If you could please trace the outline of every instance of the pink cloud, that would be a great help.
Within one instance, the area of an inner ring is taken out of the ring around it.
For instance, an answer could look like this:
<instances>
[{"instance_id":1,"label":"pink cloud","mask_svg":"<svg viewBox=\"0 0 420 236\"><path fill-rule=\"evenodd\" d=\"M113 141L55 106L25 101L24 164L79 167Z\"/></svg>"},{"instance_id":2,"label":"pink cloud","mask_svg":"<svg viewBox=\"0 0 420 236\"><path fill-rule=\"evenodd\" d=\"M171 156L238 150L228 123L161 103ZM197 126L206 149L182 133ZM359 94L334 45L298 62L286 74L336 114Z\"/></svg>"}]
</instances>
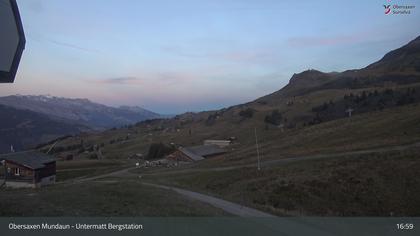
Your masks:
<instances>
[{"instance_id":1,"label":"pink cloud","mask_svg":"<svg viewBox=\"0 0 420 236\"><path fill-rule=\"evenodd\" d=\"M127 84L136 84L141 83L141 79L136 77L113 77L115 78L110 78L98 80L95 80L95 82L102 84L122 84L120 85Z\"/></svg>"}]
</instances>

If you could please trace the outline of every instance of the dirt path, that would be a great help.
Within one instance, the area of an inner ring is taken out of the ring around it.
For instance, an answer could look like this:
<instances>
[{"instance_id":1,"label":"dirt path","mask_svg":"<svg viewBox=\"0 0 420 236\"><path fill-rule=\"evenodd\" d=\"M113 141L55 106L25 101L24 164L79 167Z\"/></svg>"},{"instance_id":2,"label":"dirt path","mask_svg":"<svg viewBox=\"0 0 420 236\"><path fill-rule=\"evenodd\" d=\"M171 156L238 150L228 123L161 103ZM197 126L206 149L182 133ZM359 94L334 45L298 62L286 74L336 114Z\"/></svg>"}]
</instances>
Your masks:
<instances>
[{"instance_id":1,"label":"dirt path","mask_svg":"<svg viewBox=\"0 0 420 236\"><path fill-rule=\"evenodd\" d=\"M149 183L142 183L142 184L159 188L173 191L189 198L204 202L213 206L221 209L233 215L244 217L277 217L267 213L251 208L247 207L231 202L218 198L199 193L175 187L168 186Z\"/></svg>"},{"instance_id":2,"label":"dirt path","mask_svg":"<svg viewBox=\"0 0 420 236\"><path fill-rule=\"evenodd\" d=\"M140 174L144 176L167 174L185 173L205 171L222 171L238 169L248 167L256 167L256 164L246 164L242 165L239 165L223 167L205 168L189 168L178 170L166 170L158 171L154 173L132 173L129 171L137 169L144 167L131 167L108 173L100 175L89 177L83 177L78 179L74 179L62 182L63 183L79 183L87 181L95 180L108 177L128 177L137 176ZM265 167L278 165L301 161L310 160L324 159L328 158L346 156L366 154L372 153L392 151L398 151L405 150L411 148L420 148L420 143L414 143L414 144L394 146L383 148L370 149L364 150L339 153L322 154L310 155L291 157L273 160L263 161L261 163L261 167Z\"/></svg>"},{"instance_id":3,"label":"dirt path","mask_svg":"<svg viewBox=\"0 0 420 236\"><path fill-rule=\"evenodd\" d=\"M154 184L150 183L142 183L142 184L159 188L169 190L175 191L177 193L187 197L193 199L209 204L217 208L219 208L233 215L245 217L275 217L275 216L255 209L244 206L224 200L203 194L191 191L178 188L161 185ZM94 181L102 178L111 177L118 177L135 176L135 174L129 173L129 170L135 169L137 167L132 167L117 171L92 177L77 179L70 181L64 183L71 184L77 184L89 181Z\"/></svg>"},{"instance_id":4,"label":"dirt path","mask_svg":"<svg viewBox=\"0 0 420 236\"><path fill-rule=\"evenodd\" d=\"M258 210L241 205L218 198L196 192L175 187L168 186L149 183L142 183L142 184L173 191L186 197L207 203L213 206L221 209L231 214L243 217L275 217L275 216ZM414 144L394 147L347 152L341 153L301 156L261 162L261 166L264 167L283 164L300 161L321 159L335 157L365 154L377 152L400 150L404 150L413 147L420 147L420 143L416 143ZM130 173L130 171L139 168L137 167L132 167L109 173L91 177L70 180L62 183L75 184L101 179L108 177L128 177L139 176L135 173ZM206 168L196 169L186 169L174 171L162 171L155 173L144 173L141 175L150 175L169 174L204 171L220 171L237 169L247 167L255 167L254 163L246 165L242 165L226 167Z\"/></svg>"}]
</instances>

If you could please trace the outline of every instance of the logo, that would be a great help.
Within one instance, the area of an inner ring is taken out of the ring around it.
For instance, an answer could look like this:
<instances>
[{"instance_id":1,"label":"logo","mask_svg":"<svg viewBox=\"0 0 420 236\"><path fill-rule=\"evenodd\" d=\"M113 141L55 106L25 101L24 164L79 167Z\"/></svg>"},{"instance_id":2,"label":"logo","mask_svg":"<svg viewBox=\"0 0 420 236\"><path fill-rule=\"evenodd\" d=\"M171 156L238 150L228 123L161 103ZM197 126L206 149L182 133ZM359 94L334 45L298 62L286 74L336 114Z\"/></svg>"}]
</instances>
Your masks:
<instances>
[{"instance_id":1,"label":"logo","mask_svg":"<svg viewBox=\"0 0 420 236\"><path fill-rule=\"evenodd\" d=\"M383 5L385 9L385 12L383 12L387 15L391 12L391 8L389 7L392 5Z\"/></svg>"},{"instance_id":2,"label":"logo","mask_svg":"<svg viewBox=\"0 0 420 236\"><path fill-rule=\"evenodd\" d=\"M386 9L384 9L384 14L387 15L408 15L412 13L416 6L414 5L396 4L391 4L391 0L387 0L387 3L382 6ZM407 1L405 0L399 0L402 1Z\"/></svg>"}]
</instances>

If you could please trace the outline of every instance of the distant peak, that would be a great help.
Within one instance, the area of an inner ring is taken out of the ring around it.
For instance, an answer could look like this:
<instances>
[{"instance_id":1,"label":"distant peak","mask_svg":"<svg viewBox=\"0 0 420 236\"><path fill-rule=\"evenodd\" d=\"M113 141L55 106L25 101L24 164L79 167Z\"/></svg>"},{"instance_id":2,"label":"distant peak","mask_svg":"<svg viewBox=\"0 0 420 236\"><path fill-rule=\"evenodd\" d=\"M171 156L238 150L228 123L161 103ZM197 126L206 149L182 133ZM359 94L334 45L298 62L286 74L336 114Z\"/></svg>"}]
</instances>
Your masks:
<instances>
[{"instance_id":1,"label":"distant peak","mask_svg":"<svg viewBox=\"0 0 420 236\"><path fill-rule=\"evenodd\" d=\"M320 74L324 74L323 72L313 69L309 69L302 72L293 74L297 76L302 75L309 75L314 74L312 75Z\"/></svg>"},{"instance_id":2,"label":"distant peak","mask_svg":"<svg viewBox=\"0 0 420 236\"><path fill-rule=\"evenodd\" d=\"M324 78L329 75L328 74L317 70L311 69L298 73L294 73L289 82L291 84L295 83L299 81L317 80L321 78Z\"/></svg>"}]
</instances>

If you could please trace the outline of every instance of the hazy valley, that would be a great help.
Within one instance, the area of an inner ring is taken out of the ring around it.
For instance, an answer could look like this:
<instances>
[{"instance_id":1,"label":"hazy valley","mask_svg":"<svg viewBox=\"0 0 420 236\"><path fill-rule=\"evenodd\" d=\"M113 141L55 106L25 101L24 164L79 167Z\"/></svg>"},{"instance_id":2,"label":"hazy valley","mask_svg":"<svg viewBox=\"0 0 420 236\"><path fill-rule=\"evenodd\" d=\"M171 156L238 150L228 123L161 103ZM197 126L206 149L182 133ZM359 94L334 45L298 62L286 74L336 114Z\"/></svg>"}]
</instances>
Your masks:
<instances>
[{"instance_id":1,"label":"hazy valley","mask_svg":"<svg viewBox=\"0 0 420 236\"><path fill-rule=\"evenodd\" d=\"M92 102L87 99L72 99L49 96L14 95L12 96L0 97L0 111L2 114L2 127L0 130L0 152L9 152L12 145L17 150L22 150L32 148L41 143L60 137L68 135L73 135L83 132L95 132L116 127L120 127L145 120L159 118L164 116L139 107L127 107L129 106L115 108Z\"/></svg>"}]
</instances>

